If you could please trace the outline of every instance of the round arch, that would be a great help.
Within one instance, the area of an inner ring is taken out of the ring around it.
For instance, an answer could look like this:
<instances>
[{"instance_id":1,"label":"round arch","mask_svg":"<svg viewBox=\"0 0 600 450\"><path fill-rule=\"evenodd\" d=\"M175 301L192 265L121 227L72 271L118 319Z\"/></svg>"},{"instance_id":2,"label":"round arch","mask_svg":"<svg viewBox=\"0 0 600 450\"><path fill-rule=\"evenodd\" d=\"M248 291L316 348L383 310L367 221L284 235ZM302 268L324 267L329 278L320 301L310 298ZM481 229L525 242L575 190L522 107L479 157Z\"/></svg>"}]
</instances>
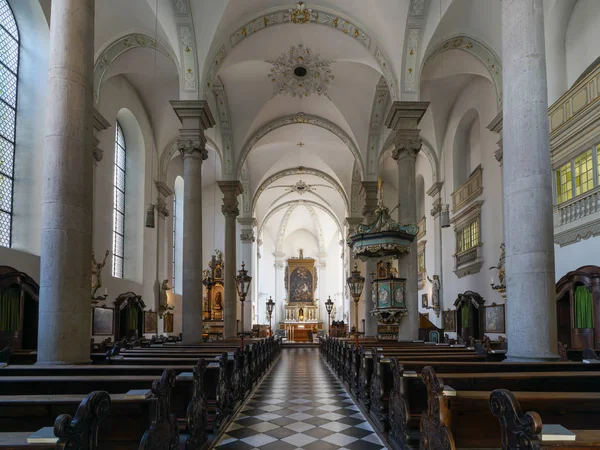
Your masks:
<instances>
[{"instance_id":1,"label":"round arch","mask_svg":"<svg viewBox=\"0 0 600 450\"><path fill-rule=\"evenodd\" d=\"M258 200L263 191L274 182L288 176L299 175L312 175L321 178L330 184L341 196L347 211L349 210L349 204L347 196L342 186L330 175L320 170L311 168L300 167L283 170L272 175L264 181L263 181L254 194L252 201L252 214L254 214Z\"/></svg>"},{"instance_id":2,"label":"round arch","mask_svg":"<svg viewBox=\"0 0 600 450\"><path fill-rule=\"evenodd\" d=\"M177 152L178 148L177 144L179 139L175 139L162 153L160 158L159 173L159 181L166 181L167 177L168 170L169 164L171 160ZM219 158L221 165L223 160L221 151L217 144L213 141L210 137L206 136L207 142L207 146L214 149Z\"/></svg>"},{"instance_id":3,"label":"round arch","mask_svg":"<svg viewBox=\"0 0 600 450\"><path fill-rule=\"evenodd\" d=\"M313 115L300 112L298 114L277 119L271 122L256 132L244 145L237 161L236 172L236 177L240 179L243 166L249 154L258 141L276 129L286 126L298 124L305 124L315 126L326 130L332 133L347 145L359 166L361 175L365 175L364 166L359 148L348 134L337 125L329 120Z\"/></svg>"}]
</instances>

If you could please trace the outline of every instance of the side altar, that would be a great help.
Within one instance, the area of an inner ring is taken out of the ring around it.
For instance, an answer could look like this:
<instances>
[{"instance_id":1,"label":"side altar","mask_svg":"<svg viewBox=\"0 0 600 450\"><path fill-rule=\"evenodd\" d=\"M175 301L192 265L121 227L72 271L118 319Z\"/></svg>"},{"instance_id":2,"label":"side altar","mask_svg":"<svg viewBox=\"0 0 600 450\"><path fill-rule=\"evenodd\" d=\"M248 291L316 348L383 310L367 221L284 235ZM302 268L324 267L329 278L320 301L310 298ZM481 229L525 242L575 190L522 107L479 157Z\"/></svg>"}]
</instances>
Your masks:
<instances>
[{"instance_id":1,"label":"side altar","mask_svg":"<svg viewBox=\"0 0 600 450\"><path fill-rule=\"evenodd\" d=\"M287 294L284 306L284 320L279 323L279 329L286 331L288 339L298 341L310 341L313 335L323 328L323 323L320 319L319 306L319 300L314 297L318 281L317 272L315 268L315 259L304 257L302 248L300 249L299 257L288 258L285 273L285 287Z\"/></svg>"}]
</instances>

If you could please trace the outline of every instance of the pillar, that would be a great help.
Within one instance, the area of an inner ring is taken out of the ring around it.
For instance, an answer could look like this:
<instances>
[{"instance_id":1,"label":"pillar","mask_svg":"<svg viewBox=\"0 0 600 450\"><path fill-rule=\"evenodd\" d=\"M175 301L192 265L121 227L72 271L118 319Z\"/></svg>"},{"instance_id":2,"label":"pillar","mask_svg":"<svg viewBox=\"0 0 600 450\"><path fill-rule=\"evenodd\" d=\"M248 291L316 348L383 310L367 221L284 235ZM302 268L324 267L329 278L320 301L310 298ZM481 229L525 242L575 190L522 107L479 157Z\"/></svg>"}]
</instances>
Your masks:
<instances>
[{"instance_id":1,"label":"pillar","mask_svg":"<svg viewBox=\"0 0 600 450\"><path fill-rule=\"evenodd\" d=\"M418 224L416 208L416 175L415 170L416 158L422 144L417 126L424 114L429 104L428 102L405 102L395 101L392 106L386 121L386 126L392 129L394 134L394 149L392 155L398 164L399 190L398 196L399 210L398 217L401 224ZM418 266L417 243L415 238L408 254L401 255L398 259L399 276L406 278L405 303L408 310L408 316L402 319L399 329L399 340L418 340L419 317L418 306Z\"/></svg>"},{"instance_id":2,"label":"pillar","mask_svg":"<svg viewBox=\"0 0 600 450\"><path fill-rule=\"evenodd\" d=\"M344 289L343 292L347 293L344 297L344 309L347 313L347 318L344 320L349 332L356 322L355 318L356 312L356 307L347 285L347 278L350 277L355 262L361 266L360 261L355 259L350 249L346 247L346 252L348 252L348 257L344 265L345 276L343 282ZM346 217L346 227L347 231L346 235L352 234L357 226L363 222L363 217L357 217ZM363 266L362 271L365 278L365 286L370 281L368 274L364 273L364 268ZM342 313L342 317L340 320L344 319ZM360 326L360 320L359 322L359 328Z\"/></svg>"},{"instance_id":3,"label":"pillar","mask_svg":"<svg viewBox=\"0 0 600 450\"><path fill-rule=\"evenodd\" d=\"M205 101L171 101L171 105L182 123L182 127L179 131L181 139L176 144L183 158L184 174L183 227L182 310L182 333L183 341L187 343L196 343L202 341L202 303L203 296L202 273L203 266L202 225L202 162L208 158L208 153L205 147L206 141L203 131L215 125L214 119Z\"/></svg>"},{"instance_id":4,"label":"pillar","mask_svg":"<svg viewBox=\"0 0 600 450\"><path fill-rule=\"evenodd\" d=\"M50 39L49 75L47 104L42 207L41 256L38 350L38 363L59 364L88 363L90 359L89 352L90 326L93 177L93 163L92 158L94 34L94 0L55 0L52 5Z\"/></svg>"},{"instance_id":5,"label":"pillar","mask_svg":"<svg viewBox=\"0 0 600 450\"><path fill-rule=\"evenodd\" d=\"M237 293L235 281L236 273L236 219L239 214L238 203L238 197L243 192L242 185L239 181L217 181L218 184L223 194L223 199L222 212L225 217L225 251L224 256L225 260L224 277L224 330L225 338L237 337ZM239 332L243 332L240 321L240 327Z\"/></svg>"},{"instance_id":6,"label":"pillar","mask_svg":"<svg viewBox=\"0 0 600 450\"><path fill-rule=\"evenodd\" d=\"M253 245L255 241L254 228L256 222L254 218L250 217L245 217L243 218L239 218L238 221L241 227L240 237L241 245L241 259L245 264L249 274L252 278L252 280L244 306L244 322L246 331L250 331L252 328L253 317L252 316L252 303L257 301L257 300L254 294L256 290L255 287L258 282L258 274L253 265Z\"/></svg>"},{"instance_id":7,"label":"pillar","mask_svg":"<svg viewBox=\"0 0 600 450\"><path fill-rule=\"evenodd\" d=\"M377 260L371 258L366 260L365 265L365 283L363 291L364 304L365 332L365 337L376 337L378 333L377 327L378 323L377 318L370 313L376 307L373 301L372 282L372 274L376 273L377 264ZM367 224L372 223L375 219L375 210L377 209L378 197L378 181L366 181L362 183L362 187L365 194L365 203L363 209L364 222Z\"/></svg>"},{"instance_id":8,"label":"pillar","mask_svg":"<svg viewBox=\"0 0 600 450\"><path fill-rule=\"evenodd\" d=\"M508 359L512 361L538 361L557 359L557 333L552 203L552 179L549 134L543 6L543 0L504 0L503 5L502 29L503 49L503 145L504 233L506 249L506 283L507 287L506 324L508 347Z\"/></svg>"}]
</instances>

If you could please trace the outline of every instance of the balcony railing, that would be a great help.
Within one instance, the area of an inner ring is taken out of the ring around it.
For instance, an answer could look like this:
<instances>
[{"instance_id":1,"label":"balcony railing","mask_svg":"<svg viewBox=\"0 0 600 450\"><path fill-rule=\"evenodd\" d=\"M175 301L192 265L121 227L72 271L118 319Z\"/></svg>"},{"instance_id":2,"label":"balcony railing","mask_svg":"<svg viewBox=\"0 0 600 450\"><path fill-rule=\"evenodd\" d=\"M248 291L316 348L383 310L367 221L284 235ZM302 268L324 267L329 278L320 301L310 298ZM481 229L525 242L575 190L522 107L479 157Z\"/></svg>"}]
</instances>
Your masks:
<instances>
[{"instance_id":1,"label":"balcony railing","mask_svg":"<svg viewBox=\"0 0 600 450\"><path fill-rule=\"evenodd\" d=\"M483 170L480 164L464 184L459 187L452 195L452 201L453 203L452 212L456 212L481 194L483 190L482 172Z\"/></svg>"}]
</instances>

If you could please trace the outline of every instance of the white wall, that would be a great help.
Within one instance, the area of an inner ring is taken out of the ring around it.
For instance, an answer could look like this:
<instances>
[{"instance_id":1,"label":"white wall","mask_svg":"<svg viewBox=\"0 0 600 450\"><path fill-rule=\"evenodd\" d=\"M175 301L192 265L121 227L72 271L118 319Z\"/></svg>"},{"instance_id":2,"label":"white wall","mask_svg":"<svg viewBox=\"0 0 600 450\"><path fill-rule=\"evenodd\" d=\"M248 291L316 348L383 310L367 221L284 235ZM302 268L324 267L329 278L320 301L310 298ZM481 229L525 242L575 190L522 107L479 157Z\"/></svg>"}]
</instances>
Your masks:
<instances>
[{"instance_id":1,"label":"white wall","mask_svg":"<svg viewBox=\"0 0 600 450\"><path fill-rule=\"evenodd\" d=\"M569 88L574 84L577 79L587 67L600 56L598 49L598 42L600 42L600 3L596 0L578 0L572 13L569 22L566 35L566 56L567 78Z\"/></svg>"}]
</instances>

